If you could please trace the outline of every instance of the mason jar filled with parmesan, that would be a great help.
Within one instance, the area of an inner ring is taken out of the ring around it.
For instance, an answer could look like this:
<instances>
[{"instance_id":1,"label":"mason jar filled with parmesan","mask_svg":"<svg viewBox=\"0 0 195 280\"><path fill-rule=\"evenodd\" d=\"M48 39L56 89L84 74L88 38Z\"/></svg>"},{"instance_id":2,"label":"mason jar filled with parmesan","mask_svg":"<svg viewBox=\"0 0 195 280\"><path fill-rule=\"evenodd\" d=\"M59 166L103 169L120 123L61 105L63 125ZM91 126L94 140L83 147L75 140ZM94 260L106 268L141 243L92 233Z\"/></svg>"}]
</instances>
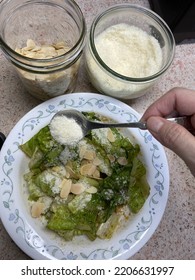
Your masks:
<instances>
[{"instance_id":1,"label":"mason jar filled with parmesan","mask_svg":"<svg viewBox=\"0 0 195 280\"><path fill-rule=\"evenodd\" d=\"M0 47L7 58L12 64L27 91L35 97L42 100L46 100L63 94L72 92L75 89L80 62L85 42L86 30L86 24L81 10L75 1L67 0L39 0L35 1L31 0L11 0L13 1L2 0L0 4Z\"/></svg>"},{"instance_id":2,"label":"mason jar filled with parmesan","mask_svg":"<svg viewBox=\"0 0 195 280\"><path fill-rule=\"evenodd\" d=\"M140 6L128 4L124 4L114 6L104 11L95 18L91 26L85 52L86 69L90 80L94 87L100 92L121 99L131 99L141 96L147 92L154 84L167 70L171 64L174 56L175 44L173 35L166 23L156 14L150 10Z\"/></svg>"}]
</instances>

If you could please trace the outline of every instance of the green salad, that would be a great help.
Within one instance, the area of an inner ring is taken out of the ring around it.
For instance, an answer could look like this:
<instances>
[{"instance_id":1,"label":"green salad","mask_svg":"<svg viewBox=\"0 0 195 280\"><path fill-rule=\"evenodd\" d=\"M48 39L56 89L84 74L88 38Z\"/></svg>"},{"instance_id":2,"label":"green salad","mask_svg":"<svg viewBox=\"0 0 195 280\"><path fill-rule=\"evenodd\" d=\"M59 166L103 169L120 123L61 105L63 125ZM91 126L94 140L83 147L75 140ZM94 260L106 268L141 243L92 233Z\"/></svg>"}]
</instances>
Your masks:
<instances>
[{"instance_id":1,"label":"green salad","mask_svg":"<svg viewBox=\"0 0 195 280\"><path fill-rule=\"evenodd\" d=\"M132 215L139 212L143 206L150 192L150 188L146 178L146 169L140 158L140 148L138 144L133 145L127 136L126 138L117 128L106 128L93 130L75 145L67 146L58 143L51 135L49 126L45 126L35 135L28 141L19 147L29 158L29 170L24 175L25 184L28 189L28 198L30 205L32 218L45 218L47 229L55 232L66 240L72 240L73 237L80 235L85 235L91 240L95 240L97 237L103 239L110 239L120 226ZM97 115L93 113L84 113L89 119L93 120L102 121L103 117Z\"/></svg>"}]
</instances>

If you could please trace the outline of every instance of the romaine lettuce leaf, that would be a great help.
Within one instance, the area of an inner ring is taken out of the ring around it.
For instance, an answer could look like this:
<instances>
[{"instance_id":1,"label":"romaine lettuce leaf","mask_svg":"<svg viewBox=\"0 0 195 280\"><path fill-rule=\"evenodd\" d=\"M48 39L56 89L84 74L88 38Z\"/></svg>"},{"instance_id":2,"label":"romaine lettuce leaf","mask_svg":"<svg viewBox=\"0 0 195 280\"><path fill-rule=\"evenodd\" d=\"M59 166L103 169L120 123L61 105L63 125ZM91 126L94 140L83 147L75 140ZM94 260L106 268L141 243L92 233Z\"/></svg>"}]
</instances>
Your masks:
<instances>
[{"instance_id":1,"label":"romaine lettuce leaf","mask_svg":"<svg viewBox=\"0 0 195 280\"><path fill-rule=\"evenodd\" d=\"M56 165L60 163L60 161L59 157L64 147L58 143L52 137L48 126L47 126L43 128L35 135L28 141L20 146L20 148L27 156L31 158L30 162L29 163L29 167L31 170L34 169L38 169L43 170L49 167Z\"/></svg>"},{"instance_id":2,"label":"romaine lettuce leaf","mask_svg":"<svg viewBox=\"0 0 195 280\"><path fill-rule=\"evenodd\" d=\"M38 174L34 179L34 183L40 188L40 190L49 196L53 196L53 197L58 194L59 194L60 190L59 187L62 181L62 180L58 174L50 169L46 170L42 171L44 172Z\"/></svg>"},{"instance_id":3,"label":"romaine lettuce leaf","mask_svg":"<svg viewBox=\"0 0 195 280\"><path fill-rule=\"evenodd\" d=\"M150 187L146 179L146 169L142 162L137 158L135 158L133 162L133 166L131 171L129 189L128 194L129 192L129 199L128 204L130 208L133 213L137 213L143 206L150 193Z\"/></svg>"},{"instance_id":4,"label":"romaine lettuce leaf","mask_svg":"<svg viewBox=\"0 0 195 280\"><path fill-rule=\"evenodd\" d=\"M20 146L21 150L25 153L31 158L33 155L36 149L38 148L44 153L46 153L53 148L54 145L56 145L56 142L52 137L48 126L46 126L43 128L28 141Z\"/></svg>"}]
</instances>

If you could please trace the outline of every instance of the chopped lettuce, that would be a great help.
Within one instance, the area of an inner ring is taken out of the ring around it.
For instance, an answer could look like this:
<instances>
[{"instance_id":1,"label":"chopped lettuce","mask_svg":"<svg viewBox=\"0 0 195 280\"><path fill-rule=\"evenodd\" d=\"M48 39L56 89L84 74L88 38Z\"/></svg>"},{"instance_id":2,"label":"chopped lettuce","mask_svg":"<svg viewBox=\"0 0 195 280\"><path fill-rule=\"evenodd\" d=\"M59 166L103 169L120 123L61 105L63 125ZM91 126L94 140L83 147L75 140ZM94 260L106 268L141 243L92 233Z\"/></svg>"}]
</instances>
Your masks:
<instances>
[{"instance_id":1,"label":"chopped lettuce","mask_svg":"<svg viewBox=\"0 0 195 280\"><path fill-rule=\"evenodd\" d=\"M59 157L64 147L58 143L52 137L48 126L42 128L39 132L28 141L20 146L20 148L27 156L31 158L31 160L29 164L30 169L34 170L38 169L43 170L53 166L57 165L61 162L60 161Z\"/></svg>"},{"instance_id":2,"label":"chopped lettuce","mask_svg":"<svg viewBox=\"0 0 195 280\"><path fill-rule=\"evenodd\" d=\"M47 227L52 230L56 232L67 240L69 240L71 236L75 234L78 235L84 234L88 236L92 241L97 237L96 233L100 224L106 220L105 215L106 211L102 213L102 211L99 207L103 204L96 195L92 199L88 194L78 198L74 198L68 205L64 204L56 204L48 220ZM77 204L82 203L84 206L79 209L76 208ZM83 197L84 203L82 200Z\"/></svg>"},{"instance_id":3,"label":"chopped lettuce","mask_svg":"<svg viewBox=\"0 0 195 280\"><path fill-rule=\"evenodd\" d=\"M98 238L109 239L120 226L122 220L127 219L125 211L121 210L128 208L129 213L136 213L140 211L149 195L150 189L146 179L146 169L140 158L140 149L139 145L133 145L130 140L122 135L119 130L115 128L110 129L101 129L95 130L90 133L75 146L65 146L60 144L52 137L48 125L42 129L28 141L19 147L29 158L29 172L23 175L27 185L29 193L29 201L34 202L40 201L41 202L45 201L49 198L51 202L42 215L47 219L47 228L53 231L66 240L71 240L74 236L81 235L85 235L91 240ZM85 113L91 120L102 120L94 113ZM72 189L73 185L81 189L81 193L75 193ZM62 194L67 187L71 187L67 196ZM107 137L110 132L111 138Z\"/></svg>"},{"instance_id":4,"label":"chopped lettuce","mask_svg":"<svg viewBox=\"0 0 195 280\"><path fill-rule=\"evenodd\" d=\"M75 196L74 199L73 199L68 203L68 207L69 209L73 214L78 212L82 212L83 209L86 208L86 207L88 203L91 199L92 198L92 194L91 194L84 192L79 195Z\"/></svg>"}]
</instances>

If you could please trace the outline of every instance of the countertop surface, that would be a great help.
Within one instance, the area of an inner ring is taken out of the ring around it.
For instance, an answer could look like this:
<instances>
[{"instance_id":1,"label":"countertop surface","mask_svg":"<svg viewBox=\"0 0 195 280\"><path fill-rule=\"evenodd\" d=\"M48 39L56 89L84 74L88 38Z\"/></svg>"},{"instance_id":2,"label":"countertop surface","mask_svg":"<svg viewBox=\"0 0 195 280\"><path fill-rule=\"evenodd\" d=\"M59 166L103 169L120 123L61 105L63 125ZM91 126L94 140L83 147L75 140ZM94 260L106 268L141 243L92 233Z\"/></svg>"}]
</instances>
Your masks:
<instances>
[{"instance_id":1,"label":"countertop surface","mask_svg":"<svg viewBox=\"0 0 195 280\"><path fill-rule=\"evenodd\" d=\"M164 215L158 227L152 237L143 248L130 259L173 259L177 260L181 259L188 260L195 260L195 180L184 163L179 157L169 150L165 148L170 170L170 188L168 200ZM0 131L7 136L17 122L30 110L42 102L28 94L13 70L12 66L7 61L0 51L0 102L1 106L0 121ZM126 101L126 103L142 114L149 105L171 88L179 86L195 89L195 43L188 43L177 45L174 60L170 68L159 83L152 88L150 94L141 97L133 100ZM96 14L102 9L114 4L127 2L139 4L150 8L148 1L142 0L133 1L107 0L77 0L85 16L88 27ZM4 260L23 259L31 259L17 247L8 234L0 220L0 259ZM83 63L82 63L75 92L98 92L91 85L86 74Z\"/></svg>"}]
</instances>

